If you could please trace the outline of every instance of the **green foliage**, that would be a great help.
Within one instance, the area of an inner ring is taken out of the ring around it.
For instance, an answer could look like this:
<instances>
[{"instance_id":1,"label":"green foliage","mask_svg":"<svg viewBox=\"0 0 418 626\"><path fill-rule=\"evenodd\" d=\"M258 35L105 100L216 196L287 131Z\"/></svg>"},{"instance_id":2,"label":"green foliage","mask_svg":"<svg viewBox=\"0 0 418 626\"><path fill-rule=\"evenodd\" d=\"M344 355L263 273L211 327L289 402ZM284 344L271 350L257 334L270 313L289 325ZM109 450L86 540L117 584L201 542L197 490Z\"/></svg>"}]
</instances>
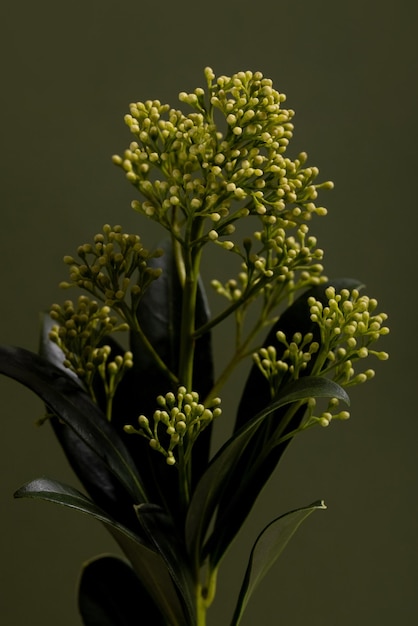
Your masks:
<instances>
[{"instance_id":1,"label":"green foliage","mask_svg":"<svg viewBox=\"0 0 418 626\"><path fill-rule=\"evenodd\" d=\"M273 565L284 549L301 523L316 510L326 508L322 501L314 503L307 507L290 512L279 517L268 524L259 535L254 543L240 592L236 608L232 621L231 626L238 626L249 598L268 571Z\"/></svg>"},{"instance_id":2,"label":"green foliage","mask_svg":"<svg viewBox=\"0 0 418 626\"><path fill-rule=\"evenodd\" d=\"M79 607L85 626L132 626L132 616L137 615L136 623L140 623L140 616L152 615L153 625L158 626L165 626L166 622L159 609L145 589L141 589L134 571L126 562L111 556L101 556L84 565L79 588Z\"/></svg>"},{"instance_id":3,"label":"green foliage","mask_svg":"<svg viewBox=\"0 0 418 626\"><path fill-rule=\"evenodd\" d=\"M87 513L106 525L131 564L104 556L84 566L79 592L79 608L85 626L127 626L138 602L156 624L171 626L205 626L207 612L216 595L217 569L292 439L303 431L349 418L347 387L367 381L375 374L371 368L356 370L371 356L383 360L388 356L371 345L388 331L385 313L376 313L377 301L359 293L362 285L355 279L326 280L321 262L324 255L306 222L327 212L316 202L319 190L332 188L332 183L317 183L319 168L308 166L306 152L293 159L286 156L293 129L293 111L282 108L285 99L260 72L245 72L216 78L208 67L205 71L207 88L178 96L192 110L186 114L156 100L134 103L125 119L134 137L124 154L113 158L140 195L131 205L140 214L157 222L169 236L152 252L143 247L140 236L124 233L121 226L104 226L102 232L65 259L70 277L61 286L84 291L77 299L54 305L43 321L39 356L20 348L0 347L0 372L25 384L44 401L51 426L88 496L68 486L45 478L32 481L17 491L16 497L39 498ZM252 592L305 518L325 505L318 503L277 517L260 533L252 549L231 625L238 625ZM252 366L238 403L232 434L217 452L211 449L211 434L215 421L235 418L220 411L222 389L237 365L246 359ZM207 246L216 245L236 275L223 282L213 275L210 285L226 302L218 316L211 316L200 272ZM235 321L235 343L215 378L210 334L228 317ZM234 228L243 222L256 228L241 241ZM126 333L127 349L115 339L115 333Z\"/></svg>"}]
</instances>

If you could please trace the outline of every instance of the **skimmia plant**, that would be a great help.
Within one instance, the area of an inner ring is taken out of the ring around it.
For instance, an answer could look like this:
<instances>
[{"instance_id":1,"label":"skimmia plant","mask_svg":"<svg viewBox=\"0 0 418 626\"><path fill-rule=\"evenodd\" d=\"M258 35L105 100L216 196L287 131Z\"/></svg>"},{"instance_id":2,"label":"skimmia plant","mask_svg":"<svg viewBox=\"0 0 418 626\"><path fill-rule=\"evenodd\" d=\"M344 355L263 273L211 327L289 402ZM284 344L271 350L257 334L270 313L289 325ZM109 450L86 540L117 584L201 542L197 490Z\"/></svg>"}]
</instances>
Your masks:
<instances>
[{"instance_id":1,"label":"skimmia plant","mask_svg":"<svg viewBox=\"0 0 418 626\"><path fill-rule=\"evenodd\" d=\"M141 215L158 223L165 232L158 249L145 249L139 235L125 233L121 226L105 225L91 242L80 246L74 256L64 257L70 275L62 287L77 292L73 299L53 305L43 322L39 355L14 347L0 348L0 371L32 389L46 404L46 416L87 495L55 480L40 478L20 487L15 496L40 498L83 511L105 524L127 558L100 557L84 566L79 589L79 608L85 626L125 626L146 623L168 626L204 626L208 610L215 597L218 567L293 437L303 431L349 418L347 388L373 378L369 357L385 360L388 354L374 349L375 341L388 332L385 314L377 312L377 301L363 294L359 280L347 279L327 280L323 273L322 252L308 226L313 216L325 216L326 210L317 203L318 191L332 188L331 182L317 182L318 169L308 165L305 152L292 159L286 155L293 129L293 111L282 107L285 99L260 72L244 72L216 78L209 67L204 71L208 88L178 95L187 113L156 100L133 103L125 120L133 136L124 154L112 158L138 193L131 207ZM325 505L320 501L276 517L258 536L251 551L234 612L228 623L238 626L251 594L303 520ZM211 317L200 272L208 249L217 249L222 265L230 265L232 277L225 281L212 277L211 287L220 312ZM221 391L233 369L246 359L251 367L235 415L222 414ZM222 367L214 368L210 337L226 319L233 320L235 336ZM233 433L216 452L210 446L212 427L217 420L229 420Z\"/></svg>"}]
</instances>

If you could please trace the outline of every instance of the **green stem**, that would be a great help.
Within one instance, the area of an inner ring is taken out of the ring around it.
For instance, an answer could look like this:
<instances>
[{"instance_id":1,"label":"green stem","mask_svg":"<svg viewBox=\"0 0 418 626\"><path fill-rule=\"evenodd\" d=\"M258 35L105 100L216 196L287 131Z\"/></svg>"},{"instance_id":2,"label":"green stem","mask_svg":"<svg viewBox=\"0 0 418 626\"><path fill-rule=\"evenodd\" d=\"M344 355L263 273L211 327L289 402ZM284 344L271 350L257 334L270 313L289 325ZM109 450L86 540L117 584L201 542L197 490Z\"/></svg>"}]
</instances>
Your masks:
<instances>
[{"instance_id":1,"label":"green stem","mask_svg":"<svg viewBox=\"0 0 418 626\"><path fill-rule=\"evenodd\" d=\"M291 437L291 433L287 433L286 435L281 435L285 430L298 410L307 402L302 400L292 403L287 410L280 423L280 426L274 434L275 436L269 439L268 443L266 440L266 455L275 447L280 443L285 441ZM299 429L293 429L295 430L290 432L297 432ZM279 436L276 435L279 433Z\"/></svg>"},{"instance_id":2,"label":"green stem","mask_svg":"<svg viewBox=\"0 0 418 626\"><path fill-rule=\"evenodd\" d=\"M233 356L221 373L215 382L215 383L204 402L205 405L209 405L211 400L218 395L219 392L226 382L239 362L249 355L248 347L253 339L265 324L264 318L260 318L249 333L244 341L237 347Z\"/></svg>"},{"instance_id":3,"label":"green stem","mask_svg":"<svg viewBox=\"0 0 418 626\"><path fill-rule=\"evenodd\" d=\"M203 228L203 220L194 220L186 231L185 243L183 248L184 260L184 270L185 274L184 278L180 340L179 380L185 386L188 391L192 390L193 380L193 367L196 337L195 336L195 326L196 304L200 264L202 252L202 246L193 246L191 242L197 239Z\"/></svg>"},{"instance_id":4,"label":"green stem","mask_svg":"<svg viewBox=\"0 0 418 626\"><path fill-rule=\"evenodd\" d=\"M196 602L196 606L197 610L196 615L196 626L206 626L206 620L207 608L202 595L202 588L200 584L196 588L196 595L197 593Z\"/></svg>"},{"instance_id":5,"label":"green stem","mask_svg":"<svg viewBox=\"0 0 418 626\"><path fill-rule=\"evenodd\" d=\"M195 344L195 340L193 336L194 330L197 287L197 281L191 273L187 273L184 285L183 294L180 343L179 378L181 383L185 386L188 391L192 390L194 352Z\"/></svg>"},{"instance_id":6,"label":"green stem","mask_svg":"<svg viewBox=\"0 0 418 626\"><path fill-rule=\"evenodd\" d=\"M202 250L201 246L193 246L192 242L196 239L196 235L200 233L203 227L203 220L190 219L186 229L182 259L179 248L175 252L177 256L176 261L177 265L184 273L180 280L183 283L180 340L179 369L179 382L189 391L193 391L193 372L195 348L195 339L194 334L195 328L196 306L199 273ZM191 485L191 460L182 446L179 450L179 483L182 508L186 513L189 501Z\"/></svg>"},{"instance_id":7,"label":"green stem","mask_svg":"<svg viewBox=\"0 0 418 626\"><path fill-rule=\"evenodd\" d=\"M180 283L183 289L185 284L186 278L186 273L183 256L182 255L182 249L180 241L173 237L172 242L173 247L173 251L176 267Z\"/></svg>"},{"instance_id":8,"label":"green stem","mask_svg":"<svg viewBox=\"0 0 418 626\"><path fill-rule=\"evenodd\" d=\"M213 569L208 575L208 579L205 585L197 584L196 589L197 622L196 626L206 626L206 617L207 611L214 599L216 591L217 575L217 569Z\"/></svg>"},{"instance_id":9,"label":"green stem","mask_svg":"<svg viewBox=\"0 0 418 626\"><path fill-rule=\"evenodd\" d=\"M178 447L178 453L179 457L177 466L179 473L179 495L180 503L182 510L186 513L190 497L190 479L188 475L188 466L185 460L185 456L184 449L183 445Z\"/></svg>"},{"instance_id":10,"label":"green stem","mask_svg":"<svg viewBox=\"0 0 418 626\"><path fill-rule=\"evenodd\" d=\"M194 337L197 338L204 334L220 323L240 307L246 304L248 305L265 285L273 279L263 275L251 285L241 296L222 312L217 317L213 318L206 323L195 330ZM266 313L268 312L266 308Z\"/></svg>"},{"instance_id":11,"label":"green stem","mask_svg":"<svg viewBox=\"0 0 418 626\"><path fill-rule=\"evenodd\" d=\"M165 373L169 380L176 386L179 384L179 380L175 374L171 371L155 350L154 348L143 331L135 315L132 314L128 307L121 309L123 310L123 314L132 331L134 331L139 337L146 350L150 353L159 369L164 373Z\"/></svg>"}]
</instances>

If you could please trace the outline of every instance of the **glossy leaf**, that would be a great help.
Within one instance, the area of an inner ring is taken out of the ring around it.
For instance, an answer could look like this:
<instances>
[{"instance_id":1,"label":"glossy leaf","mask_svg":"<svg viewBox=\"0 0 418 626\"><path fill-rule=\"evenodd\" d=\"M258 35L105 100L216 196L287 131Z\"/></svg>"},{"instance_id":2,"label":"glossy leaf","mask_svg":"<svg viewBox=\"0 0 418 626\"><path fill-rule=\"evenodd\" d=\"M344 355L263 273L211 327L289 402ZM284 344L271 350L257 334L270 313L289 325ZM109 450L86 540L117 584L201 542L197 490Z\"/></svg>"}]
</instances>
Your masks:
<instances>
[{"instance_id":1,"label":"glossy leaf","mask_svg":"<svg viewBox=\"0 0 418 626\"><path fill-rule=\"evenodd\" d=\"M287 407L282 407L265 419L253 438L251 445L244 450L227 484L219 504L212 541L218 534L217 550L210 543L207 548L211 553L213 564L217 563L236 534L251 510L260 492L272 474L291 440L285 441L266 454L266 443L272 439L287 411ZM320 341L318 326L310 318L310 309L307 299L312 296L324 303L328 300L324 292L331 284L336 290L361 288L360 280L343 278L332 280L323 285L312 287L296 299L294 303L285 310L269 333L264 343L265 347L272 345L276 348L278 360L286 348L276 339L276 333L280 330L288 337L292 337L297 331L303 335L312 332L314 341ZM259 411L271 402L270 388L267 381L255 364L251 370L243 392L236 419L235 431L239 430ZM289 433L298 428L305 413L305 407L301 407L294 415L283 433ZM315 361L315 354L307 368L300 374L304 377L309 376ZM252 468L252 473L245 481L241 480L242 475L246 475L248 466ZM289 382L285 378L284 385Z\"/></svg>"},{"instance_id":2,"label":"glossy leaf","mask_svg":"<svg viewBox=\"0 0 418 626\"><path fill-rule=\"evenodd\" d=\"M143 586L133 570L129 565L120 559L112 556L102 556L85 563L80 580L78 600L79 610L83 620L84 626L133 626L133 624L147 626L151 614L153 626L166 626L166 622L158 607Z\"/></svg>"},{"instance_id":3,"label":"glossy leaf","mask_svg":"<svg viewBox=\"0 0 418 626\"><path fill-rule=\"evenodd\" d=\"M43 477L31 481L22 486L15 492L14 497L19 498L27 497L41 499L53 502L67 507L72 508L87 514L125 534L135 541L142 543L142 539L130 530L124 527L115 520L82 493L76 489L59 481Z\"/></svg>"},{"instance_id":4,"label":"glossy leaf","mask_svg":"<svg viewBox=\"0 0 418 626\"><path fill-rule=\"evenodd\" d=\"M185 613L188 617L190 626L194 626L196 619L195 594L195 583L192 576L188 557L184 543L170 518L160 507L150 504L143 504L135 507L138 518L150 543L166 563L167 568L179 591L183 600L183 606Z\"/></svg>"},{"instance_id":5,"label":"glossy leaf","mask_svg":"<svg viewBox=\"0 0 418 626\"><path fill-rule=\"evenodd\" d=\"M256 588L268 571L274 564L302 522L310 516L314 511L327 508L323 502L318 501L309 506L289 512L277 518L268 524L259 535L256 540L251 552L249 561L241 588L237 604L231 624L231 626L238 626L246 606L252 594Z\"/></svg>"},{"instance_id":6,"label":"glossy leaf","mask_svg":"<svg viewBox=\"0 0 418 626\"><path fill-rule=\"evenodd\" d=\"M82 387L82 385L76 374L70 369L64 366L65 355L59 346L49 338L49 334L54 326L58 323L52 319L49 314L45 313L41 317L41 322L39 342L39 348L38 352L41 357L64 372Z\"/></svg>"},{"instance_id":7,"label":"glossy leaf","mask_svg":"<svg viewBox=\"0 0 418 626\"><path fill-rule=\"evenodd\" d=\"M178 366L182 303L182 288L179 279L171 241L166 239L160 247L164 250L163 256L151 260L150 265L163 270L159 278L151 283L140 302L137 312L137 317L143 332L158 354L174 374L178 375ZM157 365L138 333L131 332L130 348L133 353L134 366L123 380L115 401L116 420L119 415L135 424L139 413L151 417L158 407L156 401L158 395L164 394L173 388L173 384ZM129 442L125 440L135 458L138 458L138 465L151 501L169 509L174 517L183 521L178 499L178 475L173 469L163 462L149 446L147 441L143 438L131 436ZM213 385L213 363L210 332L195 342L195 361L193 387L203 398ZM199 437L193 451L193 477L196 481L208 463L211 429L207 428ZM199 285L196 306L196 324L201 325L209 319L209 311L203 287Z\"/></svg>"},{"instance_id":8,"label":"glossy leaf","mask_svg":"<svg viewBox=\"0 0 418 626\"><path fill-rule=\"evenodd\" d=\"M156 397L172 389L172 383L156 362L137 332L130 331L130 347L134 356L134 367L126 373L117 390L113 404L112 425L133 459L140 481L149 500L166 507L177 517L181 517L176 495L178 491L177 476L149 446L147 440L137 436L127 435L122 428L129 422L137 427L137 417L142 413L150 417L157 407ZM164 255L150 260L151 267L163 269L159 279L152 282L140 301L137 314L143 332L161 358L173 372L177 374L182 301L182 292L170 239L162 244ZM123 494L100 462L65 424L56 420L51 421L54 431L73 469L89 493L107 510L129 524L133 522L131 508L123 503ZM213 385L213 365L210 332L196 341L194 389L204 397ZM64 370L67 375L79 381L70 371L62 367L62 353L56 345L50 341L48 335L52 321L46 315L41 337L40 353L51 363ZM193 450L193 478L196 482L208 462L211 429L207 428L200 436ZM201 325L209 319L209 311L203 287L199 285L196 307L196 324ZM122 348L111 336L106 336L103 342L111 346L113 356L124 352ZM94 388L99 405L104 410L105 405L100 380Z\"/></svg>"},{"instance_id":9,"label":"glossy leaf","mask_svg":"<svg viewBox=\"0 0 418 626\"><path fill-rule=\"evenodd\" d=\"M284 345L277 340L276 335L278 331L282 331L290 339L297 331L302 334L313 333L313 341L319 341L318 325L310 320L310 308L308 304L308 299L313 296L324 304L328 301L324 292L329 286L333 286L338 292L344 289L358 289L363 285L359 280L348 278L336 278L322 285L312 287L300 295L280 316L278 320L271 328L264 342L262 347L274 346L279 360L285 349ZM254 363L244 387L237 414L234 431L238 430L257 413L271 402L271 396L268 382L258 367ZM315 355L306 369L300 375L309 375L315 360Z\"/></svg>"},{"instance_id":10,"label":"glossy leaf","mask_svg":"<svg viewBox=\"0 0 418 626\"><path fill-rule=\"evenodd\" d=\"M162 256L151 260L151 266L163 270L161 276L151 284L140 303L137 314L142 329L159 355L174 373L178 375L182 313L182 297L183 289L180 282L172 242L168 238L160 246L164 252ZM203 400L213 386L214 374L211 334L207 332L195 342L193 390L198 392ZM155 409L155 398L170 388L169 382L164 383L164 378L146 353L139 339L134 337L134 363L136 352L140 351L140 358L136 359L140 376L139 380L145 380L145 386L151 405L147 408L149 412ZM199 465L207 463L209 457L210 427L199 436L195 453L193 474L199 474ZM210 311L203 284L199 281L196 303L196 318L195 323L197 327L204 325L210 318Z\"/></svg>"},{"instance_id":11,"label":"glossy leaf","mask_svg":"<svg viewBox=\"0 0 418 626\"><path fill-rule=\"evenodd\" d=\"M287 387L281 396L260 412L229 439L215 456L197 486L191 501L186 521L186 539L189 553L196 560L200 559L202 543L219 500L226 486L231 487L231 477L235 480L234 470L247 446L251 447L258 428L268 416L281 407L296 402L303 401L310 397L325 398L335 397L349 404L349 399L345 391L336 383L328 379L320 377L306 377L296 381ZM210 539L211 549L217 556L218 561L226 546L222 534L214 535ZM240 477L240 486L251 480L252 467L248 467ZM239 486L235 483L235 489Z\"/></svg>"},{"instance_id":12,"label":"glossy leaf","mask_svg":"<svg viewBox=\"0 0 418 626\"><path fill-rule=\"evenodd\" d=\"M87 514L104 523L127 555L144 587L167 618L168 622L174 626L185 626L184 617L174 585L164 562L159 555L136 534L116 521L77 490L58 481L45 478L41 478L30 482L20 488L15 494L16 498L29 497L45 500L71 508Z\"/></svg>"},{"instance_id":13,"label":"glossy leaf","mask_svg":"<svg viewBox=\"0 0 418 626\"><path fill-rule=\"evenodd\" d=\"M132 528L137 527L137 520L132 505L132 498L103 461L66 423L56 417L51 417L50 422L57 438L62 447L73 470L86 490L95 502L108 513L124 524ZM63 365L64 355L59 347L49 339L49 332L55 323L48 315L44 315L42 321L39 354L49 362L57 367L81 386L80 381L74 373ZM107 341L111 346L113 355L122 352L110 336Z\"/></svg>"},{"instance_id":14,"label":"glossy leaf","mask_svg":"<svg viewBox=\"0 0 418 626\"><path fill-rule=\"evenodd\" d=\"M93 402L74 379L41 357L31 352L21 348L4 346L0 346L0 372L18 381L36 393L49 408L52 414L57 416L69 426L83 443L97 455L110 471L120 482L135 503L143 502L146 498L143 488L138 479L134 464L128 451L99 408Z\"/></svg>"}]
</instances>

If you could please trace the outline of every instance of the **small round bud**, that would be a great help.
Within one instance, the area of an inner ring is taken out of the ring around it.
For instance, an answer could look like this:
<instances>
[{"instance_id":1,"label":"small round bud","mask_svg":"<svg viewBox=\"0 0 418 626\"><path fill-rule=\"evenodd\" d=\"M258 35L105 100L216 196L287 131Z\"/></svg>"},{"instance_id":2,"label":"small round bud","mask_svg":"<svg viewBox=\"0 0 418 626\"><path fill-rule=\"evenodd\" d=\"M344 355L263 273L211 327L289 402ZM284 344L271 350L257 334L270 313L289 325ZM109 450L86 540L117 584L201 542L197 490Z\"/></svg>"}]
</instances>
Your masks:
<instances>
[{"instance_id":1,"label":"small round bud","mask_svg":"<svg viewBox=\"0 0 418 626\"><path fill-rule=\"evenodd\" d=\"M176 423L176 428L175 426L176 431L179 435L183 435L186 432L187 428L186 422L182 420L181 420Z\"/></svg>"},{"instance_id":2,"label":"small round bud","mask_svg":"<svg viewBox=\"0 0 418 626\"><path fill-rule=\"evenodd\" d=\"M140 427L149 427L149 422L148 418L144 415L140 415L138 418L138 422Z\"/></svg>"},{"instance_id":3,"label":"small round bud","mask_svg":"<svg viewBox=\"0 0 418 626\"><path fill-rule=\"evenodd\" d=\"M347 411L342 411L338 414L338 418L342 420L346 420L350 418L350 413Z\"/></svg>"}]
</instances>

